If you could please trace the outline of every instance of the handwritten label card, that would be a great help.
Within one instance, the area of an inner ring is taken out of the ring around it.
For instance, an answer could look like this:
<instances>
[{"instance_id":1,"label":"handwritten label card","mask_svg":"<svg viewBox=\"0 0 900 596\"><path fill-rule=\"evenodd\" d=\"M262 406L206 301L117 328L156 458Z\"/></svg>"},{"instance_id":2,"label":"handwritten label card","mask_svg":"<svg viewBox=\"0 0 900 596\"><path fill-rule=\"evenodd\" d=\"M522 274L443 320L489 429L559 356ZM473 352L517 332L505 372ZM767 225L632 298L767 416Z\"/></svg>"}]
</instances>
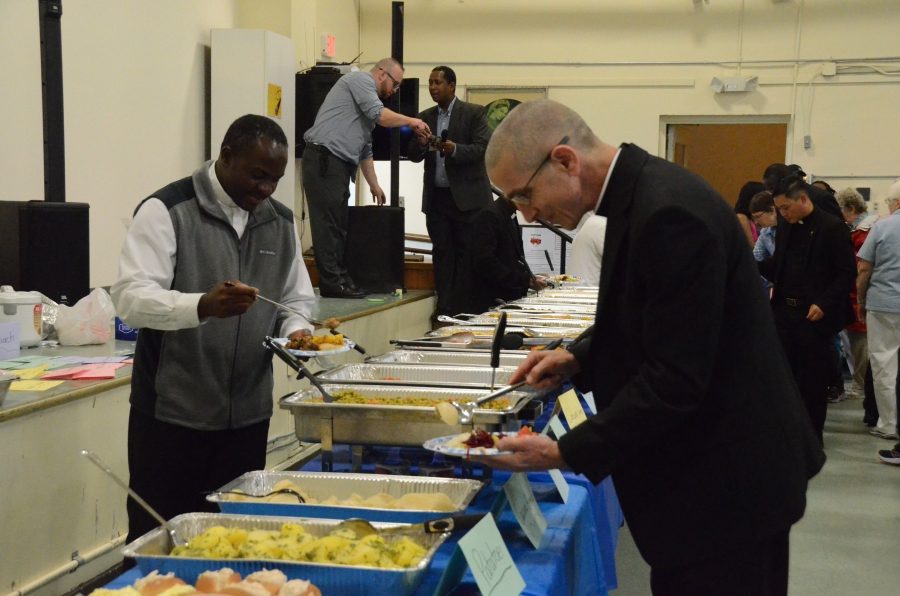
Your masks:
<instances>
[{"instance_id":1,"label":"handwritten label card","mask_svg":"<svg viewBox=\"0 0 900 596\"><path fill-rule=\"evenodd\" d=\"M558 401L561 405L561 407L571 430L588 419L574 390L569 390L558 397Z\"/></svg>"},{"instance_id":2,"label":"handwritten label card","mask_svg":"<svg viewBox=\"0 0 900 596\"><path fill-rule=\"evenodd\" d=\"M564 503L568 503L569 491L569 486L562 473L559 469L553 469L548 472L556 487ZM541 433L543 435L547 435L551 430L558 441L566 433L566 430L560 421L557 414L554 414L549 421Z\"/></svg>"},{"instance_id":3,"label":"handwritten label card","mask_svg":"<svg viewBox=\"0 0 900 596\"><path fill-rule=\"evenodd\" d=\"M0 361L14 359L20 357L20 324L18 322L12 323L0 324Z\"/></svg>"},{"instance_id":4,"label":"handwritten label card","mask_svg":"<svg viewBox=\"0 0 900 596\"><path fill-rule=\"evenodd\" d=\"M593 415L597 415L597 410L596 403L593 396L592 392L583 393L583 397Z\"/></svg>"},{"instance_id":5,"label":"handwritten label card","mask_svg":"<svg viewBox=\"0 0 900 596\"><path fill-rule=\"evenodd\" d=\"M484 596L518 596L525 589L526 585L507 548L492 516L487 515L459 541L459 547L462 551L474 576L479 589Z\"/></svg>"},{"instance_id":6,"label":"handwritten label card","mask_svg":"<svg viewBox=\"0 0 900 596\"><path fill-rule=\"evenodd\" d=\"M548 525L546 519L540 509L536 500L530 483L525 473L518 472L512 475L504 487L504 491L507 495L512 509L520 525L536 550L539 547Z\"/></svg>"}]
</instances>

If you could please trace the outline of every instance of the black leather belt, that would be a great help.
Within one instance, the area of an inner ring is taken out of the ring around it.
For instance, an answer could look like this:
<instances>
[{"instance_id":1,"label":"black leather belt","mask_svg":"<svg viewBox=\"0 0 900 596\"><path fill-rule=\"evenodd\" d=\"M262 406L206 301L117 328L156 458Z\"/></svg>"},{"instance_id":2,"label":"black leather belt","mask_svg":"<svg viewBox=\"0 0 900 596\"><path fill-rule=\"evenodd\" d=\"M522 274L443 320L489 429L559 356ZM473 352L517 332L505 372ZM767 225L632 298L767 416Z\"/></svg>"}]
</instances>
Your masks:
<instances>
[{"instance_id":1,"label":"black leather belt","mask_svg":"<svg viewBox=\"0 0 900 596\"><path fill-rule=\"evenodd\" d=\"M799 299L785 298L785 302L788 306L793 307L798 307L807 305L806 301Z\"/></svg>"}]
</instances>

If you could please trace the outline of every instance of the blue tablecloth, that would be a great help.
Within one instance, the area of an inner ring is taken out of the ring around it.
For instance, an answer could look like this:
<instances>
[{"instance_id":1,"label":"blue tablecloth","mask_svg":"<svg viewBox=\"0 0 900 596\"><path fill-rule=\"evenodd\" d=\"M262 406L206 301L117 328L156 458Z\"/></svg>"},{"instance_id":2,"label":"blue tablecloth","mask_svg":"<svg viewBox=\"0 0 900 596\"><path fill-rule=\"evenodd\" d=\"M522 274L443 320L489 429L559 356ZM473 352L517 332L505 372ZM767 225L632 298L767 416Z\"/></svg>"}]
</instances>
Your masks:
<instances>
[{"instance_id":1,"label":"blue tablecloth","mask_svg":"<svg viewBox=\"0 0 900 596\"><path fill-rule=\"evenodd\" d=\"M548 523L548 528L539 549L533 549L508 506L501 515L497 524L527 585L524 594L536 596L554 596L592 594L605 595L611 588L606 580L600 538L604 528L598 528L589 490L573 482L568 503L563 505L553 484L533 483L536 497ZM455 538L446 542L437 552L428 574L417 592L417 596L428 596L432 595L459 540ZM476 513L488 510L501 489L496 483L484 490L476 499L468 511ZM118 589L132 584L142 576L136 567L110 583L107 588ZM476 594L477 589L473 576L468 572L454 594ZM181 578L192 583L197 578Z\"/></svg>"}]
</instances>

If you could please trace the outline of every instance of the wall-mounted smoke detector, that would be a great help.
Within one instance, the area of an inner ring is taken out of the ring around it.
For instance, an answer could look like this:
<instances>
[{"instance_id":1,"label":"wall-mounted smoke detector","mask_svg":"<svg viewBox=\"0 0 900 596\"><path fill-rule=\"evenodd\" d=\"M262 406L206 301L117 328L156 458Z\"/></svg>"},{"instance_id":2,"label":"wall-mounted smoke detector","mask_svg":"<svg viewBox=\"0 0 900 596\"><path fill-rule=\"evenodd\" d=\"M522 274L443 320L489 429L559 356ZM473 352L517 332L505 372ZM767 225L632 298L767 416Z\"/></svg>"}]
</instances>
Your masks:
<instances>
[{"instance_id":1,"label":"wall-mounted smoke detector","mask_svg":"<svg viewBox=\"0 0 900 596\"><path fill-rule=\"evenodd\" d=\"M733 93L748 92L754 90L757 84L757 76L745 77L747 76L737 76L733 77L713 78L710 87L717 93Z\"/></svg>"}]
</instances>

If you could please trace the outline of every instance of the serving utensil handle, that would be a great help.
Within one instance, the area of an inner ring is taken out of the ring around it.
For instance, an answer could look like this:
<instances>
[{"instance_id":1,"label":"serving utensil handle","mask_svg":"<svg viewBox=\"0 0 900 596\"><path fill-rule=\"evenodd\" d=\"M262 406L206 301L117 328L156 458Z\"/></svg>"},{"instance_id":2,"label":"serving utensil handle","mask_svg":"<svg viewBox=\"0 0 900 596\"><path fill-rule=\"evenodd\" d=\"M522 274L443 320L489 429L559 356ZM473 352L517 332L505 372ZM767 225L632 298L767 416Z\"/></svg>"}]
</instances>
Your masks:
<instances>
[{"instance_id":1,"label":"serving utensil handle","mask_svg":"<svg viewBox=\"0 0 900 596\"><path fill-rule=\"evenodd\" d=\"M467 514L427 521L423 525L426 533L463 532L469 530L482 520L486 513L479 514Z\"/></svg>"}]
</instances>

